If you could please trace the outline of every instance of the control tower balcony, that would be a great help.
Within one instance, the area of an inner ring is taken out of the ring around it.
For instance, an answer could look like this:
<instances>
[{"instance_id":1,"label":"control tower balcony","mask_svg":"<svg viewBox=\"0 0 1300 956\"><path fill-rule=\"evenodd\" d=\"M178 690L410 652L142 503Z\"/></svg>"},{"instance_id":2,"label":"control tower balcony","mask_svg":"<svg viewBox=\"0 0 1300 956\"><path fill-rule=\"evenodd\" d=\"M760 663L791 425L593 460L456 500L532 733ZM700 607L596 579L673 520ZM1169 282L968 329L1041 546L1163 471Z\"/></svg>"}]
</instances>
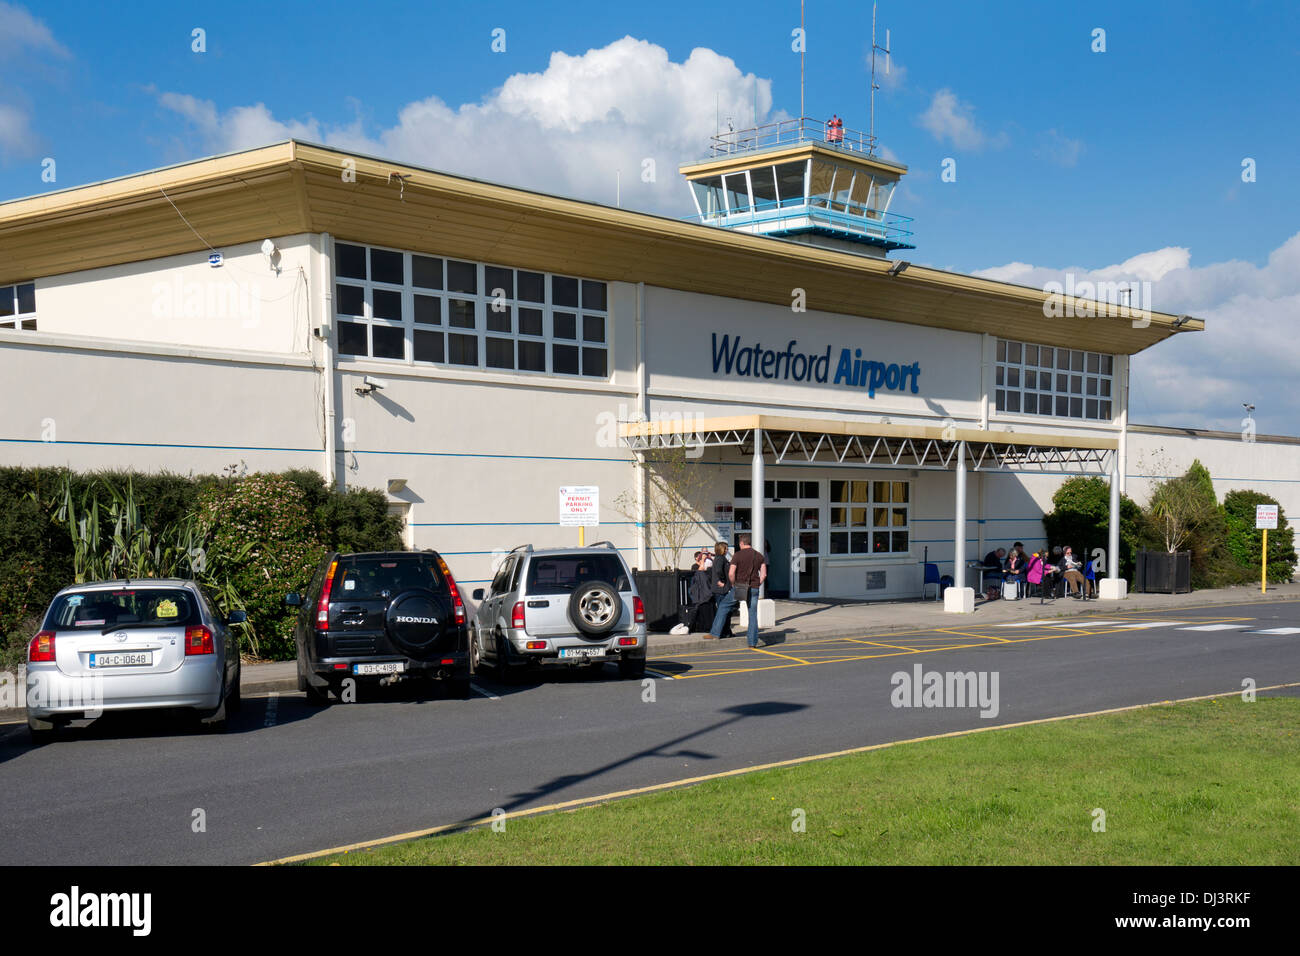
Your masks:
<instances>
[{"instance_id":1,"label":"control tower balcony","mask_svg":"<svg viewBox=\"0 0 1300 956\"><path fill-rule=\"evenodd\" d=\"M875 157L873 139L864 133L804 118L781 121L750 129L729 131L714 136L708 158L681 166L680 171L689 181L697 211L695 221L733 230L789 238L824 245L852 244L859 253L880 256L891 250L912 248L910 218L888 211L893 192L907 168Z\"/></svg>"}]
</instances>

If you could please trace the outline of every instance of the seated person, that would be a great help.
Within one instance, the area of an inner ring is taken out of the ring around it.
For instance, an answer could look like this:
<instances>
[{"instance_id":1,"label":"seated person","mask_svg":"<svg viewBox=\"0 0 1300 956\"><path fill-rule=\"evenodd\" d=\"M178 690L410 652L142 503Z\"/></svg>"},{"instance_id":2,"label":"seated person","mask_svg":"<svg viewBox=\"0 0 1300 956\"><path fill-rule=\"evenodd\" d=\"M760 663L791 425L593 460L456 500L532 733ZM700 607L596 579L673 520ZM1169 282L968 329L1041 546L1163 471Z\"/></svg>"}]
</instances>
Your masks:
<instances>
[{"instance_id":1,"label":"seated person","mask_svg":"<svg viewBox=\"0 0 1300 956\"><path fill-rule=\"evenodd\" d=\"M1083 563L1073 555L1072 548L1068 546L1064 548L1062 559L1063 574L1067 587L1067 594L1071 593L1070 585L1073 585L1073 594L1076 598L1081 597L1086 597L1087 583L1083 573Z\"/></svg>"},{"instance_id":2,"label":"seated person","mask_svg":"<svg viewBox=\"0 0 1300 956\"><path fill-rule=\"evenodd\" d=\"M999 592L1005 568L1006 551L1002 547L987 553L982 561L982 583L992 599L998 596L995 591Z\"/></svg>"},{"instance_id":3,"label":"seated person","mask_svg":"<svg viewBox=\"0 0 1300 956\"><path fill-rule=\"evenodd\" d=\"M1014 582L1017 586L1017 594L1020 592L1025 581L1027 560L1021 543L1017 542L1013 547L1006 560L1004 574L1004 581Z\"/></svg>"}]
</instances>

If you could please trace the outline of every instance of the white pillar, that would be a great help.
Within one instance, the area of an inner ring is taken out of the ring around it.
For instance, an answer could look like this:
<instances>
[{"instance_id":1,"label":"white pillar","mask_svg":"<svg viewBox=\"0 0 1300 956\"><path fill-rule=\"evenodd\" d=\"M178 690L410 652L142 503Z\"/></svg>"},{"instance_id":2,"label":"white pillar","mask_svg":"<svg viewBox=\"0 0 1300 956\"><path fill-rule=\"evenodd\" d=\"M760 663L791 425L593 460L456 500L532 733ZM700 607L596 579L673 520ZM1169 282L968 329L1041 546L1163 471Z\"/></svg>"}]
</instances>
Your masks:
<instances>
[{"instance_id":1,"label":"white pillar","mask_svg":"<svg viewBox=\"0 0 1300 956\"><path fill-rule=\"evenodd\" d=\"M751 542L753 547L764 553L770 563L771 557L765 553L764 489L765 478L764 461L762 451L763 433L761 428L756 426L753 430L754 450L751 468ZM760 598L765 596L765 584L760 590Z\"/></svg>"},{"instance_id":2,"label":"white pillar","mask_svg":"<svg viewBox=\"0 0 1300 956\"><path fill-rule=\"evenodd\" d=\"M1119 577L1119 562L1120 485L1119 470L1119 453L1117 449L1111 453L1109 517L1109 534L1107 560L1107 577L1098 582L1100 599L1117 600L1126 598L1127 582Z\"/></svg>"},{"instance_id":3,"label":"white pillar","mask_svg":"<svg viewBox=\"0 0 1300 956\"><path fill-rule=\"evenodd\" d=\"M956 451L954 553L954 585L947 590L944 597L945 612L970 613L974 608L974 589L966 586L966 541L965 536L966 514L966 470L965 441L958 441Z\"/></svg>"}]
</instances>

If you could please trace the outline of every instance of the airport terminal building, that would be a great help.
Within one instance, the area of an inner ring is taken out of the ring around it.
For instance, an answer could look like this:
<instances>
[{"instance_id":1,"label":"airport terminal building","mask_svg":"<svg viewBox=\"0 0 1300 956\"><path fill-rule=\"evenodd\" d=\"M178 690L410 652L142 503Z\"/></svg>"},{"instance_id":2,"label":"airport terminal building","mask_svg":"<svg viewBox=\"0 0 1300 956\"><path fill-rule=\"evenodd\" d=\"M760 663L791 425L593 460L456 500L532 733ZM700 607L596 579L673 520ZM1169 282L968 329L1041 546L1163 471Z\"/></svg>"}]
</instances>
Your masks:
<instances>
[{"instance_id":1,"label":"airport terminal building","mask_svg":"<svg viewBox=\"0 0 1300 956\"><path fill-rule=\"evenodd\" d=\"M679 448L705 478L692 495L688 549L749 529L772 550L771 592L796 597L897 598L921 594L925 560L958 579L950 608L966 610L964 567L993 546L1043 543L1042 513L1064 476L1097 473L1119 490L1131 477L1140 447L1168 447L1176 460L1220 456L1248 476L1233 436L1179 435L1129 425L1127 407L1131 355L1204 326L1198 319L1153 313L1047 319L1044 291L906 264L911 223L889 208L904 170L847 141L829 144L802 124L721 139L707 159L684 167L698 215L684 222L516 189L294 141L0 204L0 462L205 473L316 468L339 486L385 488L414 548L437 547L465 586L490 579L494 554L523 543L576 543L578 529L558 526L559 488L599 487L600 525L587 536L611 540L637 568L668 566L690 558L655 552L651 471L665 448ZM1296 445L1258 437L1258 473L1296 474ZM1288 505L1294 484L1266 488Z\"/></svg>"}]
</instances>

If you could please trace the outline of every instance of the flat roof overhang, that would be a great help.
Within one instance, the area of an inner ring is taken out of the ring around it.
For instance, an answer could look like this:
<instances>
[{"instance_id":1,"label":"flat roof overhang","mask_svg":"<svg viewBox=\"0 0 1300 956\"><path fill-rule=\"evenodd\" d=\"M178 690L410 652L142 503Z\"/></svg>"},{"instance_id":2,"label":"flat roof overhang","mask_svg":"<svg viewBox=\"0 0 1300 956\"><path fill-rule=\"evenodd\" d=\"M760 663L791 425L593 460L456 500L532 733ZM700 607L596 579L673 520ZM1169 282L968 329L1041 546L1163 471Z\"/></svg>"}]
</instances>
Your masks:
<instances>
[{"instance_id":1,"label":"flat roof overhang","mask_svg":"<svg viewBox=\"0 0 1300 956\"><path fill-rule=\"evenodd\" d=\"M1049 295L1041 290L915 265L895 276L888 273L894 262L776 238L747 234L493 184L298 141L287 142L0 204L0 284L214 248L281 235L327 232L339 239L606 280L630 282L789 307L793 288L806 289L808 309L1069 347L1083 341L1099 351L1132 355L1178 332L1203 329L1203 320L1189 319L1178 330L1174 314L1154 313L1048 320L1043 315ZM1064 296L1063 304L1078 311L1096 304Z\"/></svg>"},{"instance_id":2,"label":"flat roof overhang","mask_svg":"<svg viewBox=\"0 0 1300 956\"><path fill-rule=\"evenodd\" d=\"M868 168L896 179L907 173L907 166L892 163L856 150L848 150L814 142L804 142L795 144L741 151L718 158L711 158L681 165L678 170L689 179L749 169L755 166L802 161L814 156L831 161Z\"/></svg>"},{"instance_id":3,"label":"flat roof overhang","mask_svg":"<svg viewBox=\"0 0 1300 956\"><path fill-rule=\"evenodd\" d=\"M1059 470L1108 475L1118 448L1117 437L981 430L955 426L879 423L752 414L711 418L672 416L661 420L619 423L619 437L634 451L679 448L735 447L751 457L755 452L756 430L764 456L770 456L774 464L918 469L948 471L955 469L958 450L964 448L968 467L974 470Z\"/></svg>"}]
</instances>

